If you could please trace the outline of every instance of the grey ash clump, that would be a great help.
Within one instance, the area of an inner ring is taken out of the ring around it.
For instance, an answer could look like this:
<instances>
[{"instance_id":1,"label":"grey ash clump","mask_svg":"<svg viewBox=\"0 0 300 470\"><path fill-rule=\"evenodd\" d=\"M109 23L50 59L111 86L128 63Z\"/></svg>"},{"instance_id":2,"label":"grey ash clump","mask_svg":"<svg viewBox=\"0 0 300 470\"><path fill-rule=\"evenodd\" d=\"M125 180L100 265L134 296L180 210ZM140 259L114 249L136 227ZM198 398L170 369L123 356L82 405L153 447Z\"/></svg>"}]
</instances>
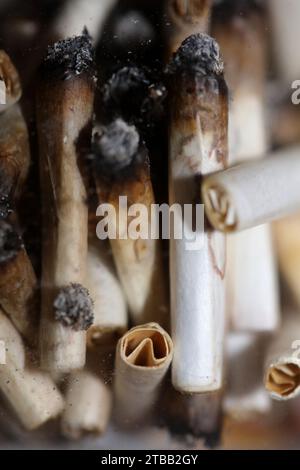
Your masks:
<instances>
[{"instance_id":1,"label":"grey ash clump","mask_svg":"<svg viewBox=\"0 0 300 470\"><path fill-rule=\"evenodd\" d=\"M2 220L0 223L0 263L6 262L15 257L18 253L23 247L23 242L21 237L16 231L13 226L6 221Z\"/></svg>"},{"instance_id":2,"label":"grey ash clump","mask_svg":"<svg viewBox=\"0 0 300 470\"><path fill-rule=\"evenodd\" d=\"M65 326L72 327L75 331L86 330L93 324L94 315L93 317L93 303L90 297L88 290L79 284L73 283L61 289L59 293L55 299L53 304L54 308L54 315L56 320L60 322Z\"/></svg>"},{"instance_id":3,"label":"grey ash clump","mask_svg":"<svg viewBox=\"0 0 300 470\"><path fill-rule=\"evenodd\" d=\"M65 80L81 74L85 72L95 73L94 52L90 37L86 29L85 29L82 35L59 41L48 47L46 56L43 63L43 70L52 74L57 74Z\"/></svg>"},{"instance_id":4,"label":"grey ash clump","mask_svg":"<svg viewBox=\"0 0 300 470\"><path fill-rule=\"evenodd\" d=\"M115 174L131 165L136 158L138 158L140 139L139 134L135 127L126 123L123 119L119 118L108 125L95 130L92 141L92 158L96 172L101 173Z\"/></svg>"},{"instance_id":5,"label":"grey ash clump","mask_svg":"<svg viewBox=\"0 0 300 470\"><path fill-rule=\"evenodd\" d=\"M220 55L220 51L218 43L211 36L204 34L194 34L185 39L179 48L176 52L166 70L167 75L173 75L185 73L197 73L203 76L217 76L222 74L224 67Z\"/></svg>"}]
</instances>

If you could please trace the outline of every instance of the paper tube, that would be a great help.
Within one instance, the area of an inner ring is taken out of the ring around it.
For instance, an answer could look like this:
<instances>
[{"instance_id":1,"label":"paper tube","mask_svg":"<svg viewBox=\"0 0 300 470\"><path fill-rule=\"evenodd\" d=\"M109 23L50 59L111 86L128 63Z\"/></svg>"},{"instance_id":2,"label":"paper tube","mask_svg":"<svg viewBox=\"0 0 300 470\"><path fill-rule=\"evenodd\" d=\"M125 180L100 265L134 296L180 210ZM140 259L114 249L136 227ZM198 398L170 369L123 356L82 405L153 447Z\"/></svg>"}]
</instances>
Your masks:
<instances>
[{"instance_id":1,"label":"paper tube","mask_svg":"<svg viewBox=\"0 0 300 470\"><path fill-rule=\"evenodd\" d=\"M94 304L94 318L93 325L87 330L87 342L89 347L114 349L119 338L127 329L128 318L127 317L127 307L124 295L118 279L115 272L112 259L108 252L109 246L102 240L96 240L89 244L87 263L87 287Z\"/></svg>"},{"instance_id":2,"label":"paper tube","mask_svg":"<svg viewBox=\"0 0 300 470\"><path fill-rule=\"evenodd\" d=\"M242 332L253 332L262 333L272 332L278 328L280 319L279 312L278 277L276 266L271 229L270 225L263 225L235 234L230 234L228 238L227 253L228 257L227 298L227 308L232 330Z\"/></svg>"},{"instance_id":3,"label":"paper tube","mask_svg":"<svg viewBox=\"0 0 300 470\"><path fill-rule=\"evenodd\" d=\"M95 80L94 74L93 49L88 36L84 35L59 42L49 48L41 70L37 98L37 118L39 139L41 186L43 209L42 307L40 332L41 364L46 370L67 372L84 367L86 348L86 335L85 326L81 325L77 328L55 317L54 305L60 294L71 288L75 285L81 297L72 295L64 296L70 300L65 302L78 317L83 315L91 318L91 309L88 305L88 296L84 288L85 283L88 237L88 208L86 203L87 193L80 167L83 156L82 139L87 139L93 111ZM68 320L69 312L66 307L65 320ZM83 49L85 60L81 60Z\"/></svg>"},{"instance_id":4,"label":"paper tube","mask_svg":"<svg viewBox=\"0 0 300 470\"><path fill-rule=\"evenodd\" d=\"M145 417L150 413L154 406L159 392L159 388L172 360L173 350L172 340L166 332L156 323L151 323L133 328L120 339L117 346L116 356L114 388L115 400L115 416L117 421L124 426L133 426L144 421Z\"/></svg>"},{"instance_id":5,"label":"paper tube","mask_svg":"<svg viewBox=\"0 0 300 470\"><path fill-rule=\"evenodd\" d=\"M273 339L267 351L265 365L265 369L264 384L266 389L272 398L281 401L285 401L294 398L300 394L300 317L298 312L293 313L287 312L283 320L283 324L281 330Z\"/></svg>"},{"instance_id":6,"label":"paper tube","mask_svg":"<svg viewBox=\"0 0 300 470\"><path fill-rule=\"evenodd\" d=\"M169 0L165 3L167 4L166 13L170 22L170 26L168 28L168 41L169 55L175 52L186 38L192 34L208 32L210 20L210 16L212 4L212 0Z\"/></svg>"},{"instance_id":7,"label":"paper tube","mask_svg":"<svg viewBox=\"0 0 300 470\"><path fill-rule=\"evenodd\" d=\"M230 332L227 337L226 342L227 370L227 385L224 400L224 412L229 416L239 421L251 420L254 417L266 415L271 411L271 401L263 386L261 379L263 372L264 353L266 348L268 338L264 335L259 335L252 333Z\"/></svg>"},{"instance_id":8,"label":"paper tube","mask_svg":"<svg viewBox=\"0 0 300 470\"><path fill-rule=\"evenodd\" d=\"M65 405L65 409L63 413L61 425L63 435L71 439L78 439L86 434L100 435L104 433L107 427L111 410L111 393L108 387L104 384L100 378L88 371L84 370L70 375L66 392Z\"/></svg>"},{"instance_id":9,"label":"paper tube","mask_svg":"<svg viewBox=\"0 0 300 470\"><path fill-rule=\"evenodd\" d=\"M223 348L225 309L225 277L226 255L225 238L222 234L198 227L192 234L199 237L199 247L188 248L186 236L171 236L170 243L171 323L174 342L174 358L172 366L172 383L178 391L189 393L207 392L220 389L222 385L223 363ZM170 205L176 204L177 209L185 204L194 205L197 200L197 186L199 178L211 172L223 169L227 161L227 88L224 80L218 46L214 40L206 35L193 35L183 42L170 64L170 88L169 93L170 105L169 162L169 197ZM179 216L189 236L192 236L189 221L183 221L183 213ZM194 51L198 51L196 57L192 56ZM215 67L216 72L212 75L211 70ZM201 56L202 48L205 52ZM202 72L198 72L197 65Z\"/></svg>"},{"instance_id":10,"label":"paper tube","mask_svg":"<svg viewBox=\"0 0 300 470\"><path fill-rule=\"evenodd\" d=\"M265 156L268 147L266 127L265 105L267 56L267 40L265 26L267 19L261 2L240 2L240 0L232 0L229 5L222 1L216 6L212 28L213 34L220 45L226 66L225 75L232 98L229 107L229 164L232 165L248 159L256 159ZM227 270L226 275L227 307L232 329L239 331L272 331L278 326L278 296L277 273L270 228L267 224L236 234L230 234L227 238Z\"/></svg>"},{"instance_id":11,"label":"paper tube","mask_svg":"<svg viewBox=\"0 0 300 470\"><path fill-rule=\"evenodd\" d=\"M300 192L299 188L300 176L300 147L294 147L280 151L268 158L255 161L250 161L239 164L224 171L210 175L203 181L202 192L207 216L214 228L223 232L230 232L242 230L275 220L300 210Z\"/></svg>"},{"instance_id":12,"label":"paper tube","mask_svg":"<svg viewBox=\"0 0 300 470\"><path fill-rule=\"evenodd\" d=\"M6 348L6 363L0 366L0 389L13 408L16 414L25 428L31 430L40 426L50 419L55 418L63 409L63 399L50 376L33 366L28 364L22 339L9 320L1 311L0 313L0 339L5 342Z\"/></svg>"}]
</instances>

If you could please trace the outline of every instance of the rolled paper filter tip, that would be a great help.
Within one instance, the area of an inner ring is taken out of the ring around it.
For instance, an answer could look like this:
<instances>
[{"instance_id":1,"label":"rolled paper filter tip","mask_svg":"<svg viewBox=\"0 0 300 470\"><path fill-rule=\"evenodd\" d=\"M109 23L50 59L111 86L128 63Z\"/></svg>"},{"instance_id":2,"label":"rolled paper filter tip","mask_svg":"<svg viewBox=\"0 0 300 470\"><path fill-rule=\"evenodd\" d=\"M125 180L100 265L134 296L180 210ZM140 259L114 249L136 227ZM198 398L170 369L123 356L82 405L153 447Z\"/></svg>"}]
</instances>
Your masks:
<instances>
[{"instance_id":1,"label":"rolled paper filter tip","mask_svg":"<svg viewBox=\"0 0 300 470\"><path fill-rule=\"evenodd\" d=\"M171 361L173 347L171 339L167 333L157 324L151 323L145 325L136 327L127 332L120 341L120 352L122 359L130 365L137 367L153 367L160 368Z\"/></svg>"},{"instance_id":2,"label":"rolled paper filter tip","mask_svg":"<svg viewBox=\"0 0 300 470\"><path fill-rule=\"evenodd\" d=\"M265 385L266 389L271 393L272 398L279 400L286 400L291 398L300 394L300 363L299 359L294 362L293 363L291 358L289 359L284 359L275 363L268 369L265 380Z\"/></svg>"},{"instance_id":3,"label":"rolled paper filter tip","mask_svg":"<svg viewBox=\"0 0 300 470\"><path fill-rule=\"evenodd\" d=\"M148 418L155 405L161 383L166 374L172 359L173 353L173 347L171 338L157 323L150 323L144 325L138 326L132 329L121 338L118 343L116 355L116 364L114 390L115 394L115 415L116 419L121 426L132 427Z\"/></svg>"},{"instance_id":4,"label":"rolled paper filter tip","mask_svg":"<svg viewBox=\"0 0 300 470\"><path fill-rule=\"evenodd\" d=\"M219 172L208 175L202 183L202 196L207 217L214 228L223 232L231 232L240 231L273 221L294 213L300 210L299 176L300 172L300 150L299 145L276 152L267 158L246 161Z\"/></svg>"},{"instance_id":5,"label":"rolled paper filter tip","mask_svg":"<svg viewBox=\"0 0 300 470\"><path fill-rule=\"evenodd\" d=\"M300 324L299 311L291 314L285 312L283 316L283 324L280 330L272 340L268 348L265 370L264 384L271 397L276 400L285 401L296 397L300 395L300 356L299 352L300 346Z\"/></svg>"}]
</instances>

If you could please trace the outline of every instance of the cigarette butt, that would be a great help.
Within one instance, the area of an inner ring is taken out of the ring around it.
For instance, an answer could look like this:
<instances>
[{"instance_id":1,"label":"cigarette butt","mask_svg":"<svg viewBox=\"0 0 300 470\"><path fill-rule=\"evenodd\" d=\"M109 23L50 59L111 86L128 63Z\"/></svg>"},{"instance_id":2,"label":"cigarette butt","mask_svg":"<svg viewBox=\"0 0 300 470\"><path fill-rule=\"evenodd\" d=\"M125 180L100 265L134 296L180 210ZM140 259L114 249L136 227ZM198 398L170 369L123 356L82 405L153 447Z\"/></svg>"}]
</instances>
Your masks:
<instances>
[{"instance_id":1,"label":"cigarette butt","mask_svg":"<svg viewBox=\"0 0 300 470\"><path fill-rule=\"evenodd\" d=\"M151 206L155 203L147 151L141 140L136 128L119 118L115 120L110 124L95 131L92 148L92 158L97 189L100 204L107 203L113 208L112 215L108 215L108 224L111 231L110 242L118 274L128 303L130 316L134 324L139 324L150 321L156 321L164 327L168 328L168 302L162 262L160 241L149 235L149 230L146 237L133 237L130 233L131 217L127 216L129 209L134 205L143 206L142 219L141 223L152 229L151 224L154 223L151 218ZM124 209L124 199L128 205L128 211ZM100 220L99 227L104 224ZM97 233L101 231L97 228Z\"/></svg>"},{"instance_id":2,"label":"cigarette butt","mask_svg":"<svg viewBox=\"0 0 300 470\"><path fill-rule=\"evenodd\" d=\"M25 357L25 352L24 345L21 338L7 317L0 311L0 339L6 343L6 363L0 366L0 388L2 392L11 405L22 424L26 429L31 430L38 428L47 421L56 417L62 412L64 404L63 399L55 384L49 375L41 371L28 363L28 358Z\"/></svg>"},{"instance_id":3,"label":"cigarette butt","mask_svg":"<svg viewBox=\"0 0 300 470\"><path fill-rule=\"evenodd\" d=\"M202 33L207 33L209 29L212 1L210 0L168 0L166 3L166 12L168 19L171 23L168 29L168 43L169 55L175 53L185 39L193 34Z\"/></svg>"},{"instance_id":4,"label":"cigarette butt","mask_svg":"<svg viewBox=\"0 0 300 470\"><path fill-rule=\"evenodd\" d=\"M114 387L115 405L114 412L118 423L123 426L133 427L150 416L158 396L160 386L172 360L173 350L173 346L171 338L158 324L151 323L144 325L135 327L125 334L118 342L116 354Z\"/></svg>"},{"instance_id":5,"label":"cigarette butt","mask_svg":"<svg viewBox=\"0 0 300 470\"><path fill-rule=\"evenodd\" d=\"M31 262L25 249L21 237L10 223L4 221L0 221L0 233L1 237L0 250L0 303L2 307L9 316L20 333L32 344L36 343L36 338L38 322L38 303L37 280Z\"/></svg>"},{"instance_id":6,"label":"cigarette butt","mask_svg":"<svg viewBox=\"0 0 300 470\"><path fill-rule=\"evenodd\" d=\"M105 431L107 427L110 415L112 402L111 397L111 393L107 386L96 375L84 370L72 374L68 379L65 408L62 417L61 425L63 434L70 439L78 439L87 434L102 435Z\"/></svg>"},{"instance_id":7,"label":"cigarette butt","mask_svg":"<svg viewBox=\"0 0 300 470\"><path fill-rule=\"evenodd\" d=\"M59 42L48 48L47 55L41 68L37 99L37 116L40 156L40 165L43 211L42 309L40 334L41 364L46 370L66 372L81 368L85 365L86 342L86 329L90 326L93 317L92 306L85 288L88 235L88 208L86 203L87 195L83 177L79 167L82 162L82 151L78 143L89 139L89 132L93 109L95 81L93 50L89 37L86 33L81 36L75 37Z\"/></svg>"},{"instance_id":8,"label":"cigarette butt","mask_svg":"<svg viewBox=\"0 0 300 470\"><path fill-rule=\"evenodd\" d=\"M127 315L127 307L123 291L115 272L112 258L109 256L107 244L102 240L94 240L90 243L87 261L87 286L91 297L93 301L94 313L94 320L92 325L87 332L87 343L89 347L103 350L107 348L110 351L114 349L118 340L124 333L127 329L128 318Z\"/></svg>"},{"instance_id":9,"label":"cigarette butt","mask_svg":"<svg viewBox=\"0 0 300 470\"><path fill-rule=\"evenodd\" d=\"M215 229L227 233L239 231L279 219L290 214L297 213L300 209L299 175L300 167L300 148L296 146L277 152L268 158L245 162L227 169L222 172L212 174L205 178L202 187L202 195L204 200L206 215Z\"/></svg>"},{"instance_id":10,"label":"cigarette butt","mask_svg":"<svg viewBox=\"0 0 300 470\"><path fill-rule=\"evenodd\" d=\"M266 12L262 2L233 0L229 2L220 2L215 6L212 21L212 34L219 42L225 64L225 75L232 98L229 107L229 164L233 165L249 159L256 160L266 155L268 148L266 124L266 83L268 56L266 30ZM262 225L236 234L230 234L227 239L227 272L226 277L227 307L232 329L238 332L270 332L277 329L279 322L279 305L277 269L271 235L270 225Z\"/></svg>"},{"instance_id":11,"label":"cigarette butt","mask_svg":"<svg viewBox=\"0 0 300 470\"><path fill-rule=\"evenodd\" d=\"M298 312L287 311L283 317L283 324L280 331L271 342L266 354L265 365L264 385L270 396L274 399L280 401L286 401L296 397L300 394L300 318Z\"/></svg>"},{"instance_id":12,"label":"cigarette butt","mask_svg":"<svg viewBox=\"0 0 300 470\"><path fill-rule=\"evenodd\" d=\"M227 118L228 114L227 97L227 89L223 75L223 67L218 44L210 37L204 34L197 34L186 39L173 57L167 69L169 77L170 122L169 145L169 203L178 205L189 204L193 206L199 199L197 192L197 181L206 174L224 168L227 161ZM223 349L225 318L225 281L226 249L224 236L199 227L190 236L201 236L201 246L193 250L187 250L186 239L171 237L170 244L171 300L171 314L172 336L174 340L174 358L172 366L172 383L177 390L186 393L201 393L215 391L222 388L223 369ZM183 220L185 229L188 230L188 223Z\"/></svg>"}]
</instances>

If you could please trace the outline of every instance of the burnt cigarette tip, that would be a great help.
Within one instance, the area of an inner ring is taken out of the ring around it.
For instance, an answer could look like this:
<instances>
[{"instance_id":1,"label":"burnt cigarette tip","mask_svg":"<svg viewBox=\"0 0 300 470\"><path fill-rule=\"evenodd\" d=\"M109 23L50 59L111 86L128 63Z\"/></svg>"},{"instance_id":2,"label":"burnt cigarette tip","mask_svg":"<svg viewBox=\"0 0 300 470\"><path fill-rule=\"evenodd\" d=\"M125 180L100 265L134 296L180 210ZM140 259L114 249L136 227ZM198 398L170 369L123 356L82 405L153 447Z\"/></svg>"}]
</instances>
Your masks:
<instances>
[{"instance_id":1,"label":"burnt cigarette tip","mask_svg":"<svg viewBox=\"0 0 300 470\"><path fill-rule=\"evenodd\" d=\"M140 98L140 94L143 98L151 83L147 76L145 71L142 68L134 66L127 66L120 69L111 76L104 88L104 102L107 103L113 102L119 105L130 93L130 99L135 101Z\"/></svg>"},{"instance_id":2,"label":"burnt cigarette tip","mask_svg":"<svg viewBox=\"0 0 300 470\"><path fill-rule=\"evenodd\" d=\"M220 49L218 44L215 39L206 34L198 33L200 34L193 34L183 41L178 50L174 53L170 63L168 66L166 71L168 75L175 75L178 73L188 73L190 72L199 74L201 76L217 76L222 75L224 68L220 53Z\"/></svg>"},{"instance_id":3,"label":"burnt cigarette tip","mask_svg":"<svg viewBox=\"0 0 300 470\"><path fill-rule=\"evenodd\" d=\"M123 119L119 118L107 126L104 126L94 133L92 141L92 157L94 161L96 171L101 171L105 166L107 172L115 173L127 167L132 164L138 152L140 141L139 134L135 126L127 124Z\"/></svg>"},{"instance_id":4,"label":"burnt cigarette tip","mask_svg":"<svg viewBox=\"0 0 300 470\"><path fill-rule=\"evenodd\" d=\"M86 28L85 28L82 35L69 38L57 42L52 45L48 46L47 53L42 65L42 71L48 74L61 76L65 81L73 76L77 76L86 72L95 75L94 49L92 45L91 38Z\"/></svg>"},{"instance_id":5,"label":"burnt cigarette tip","mask_svg":"<svg viewBox=\"0 0 300 470\"><path fill-rule=\"evenodd\" d=\"M23 247L23 242L21 237L15 230L11 224L3 220L0 223L0 263L6 262L15 257L18 253Z\"/></svg>"},{"instance_id":6,"label":"burnt cigarette tip","mask_svg":"<svg viewBox=\"0 0 300 470\"><path fill-rule=\"evenodd\" d=\"M106 108L106 113L113 118L122 116L126 120L137 123L138 127L143 126L146 120L148 126L160 117L163 109L163 103L166 96L166 87L161 81L157 81L157 76L154 77L150 70L145 67L138 67L134 66L126 66L116 71L111 77L105 85L103 89L103 102Z\"/></svg>"},{"instance_id":7,"label":"burnt cigarette tip","mask_svg":"<svg viewBox=\"0 0 300 470\"><path fill-rule=\"evenodd\" d=\"M53 303L55 320L59 321L65 326L72 327L75 331L86 330L93 324L94 317L93 312L93 303L90 297L88 290L79 284L73 283L61 289Z\"/></svg>"}]
</instances>

